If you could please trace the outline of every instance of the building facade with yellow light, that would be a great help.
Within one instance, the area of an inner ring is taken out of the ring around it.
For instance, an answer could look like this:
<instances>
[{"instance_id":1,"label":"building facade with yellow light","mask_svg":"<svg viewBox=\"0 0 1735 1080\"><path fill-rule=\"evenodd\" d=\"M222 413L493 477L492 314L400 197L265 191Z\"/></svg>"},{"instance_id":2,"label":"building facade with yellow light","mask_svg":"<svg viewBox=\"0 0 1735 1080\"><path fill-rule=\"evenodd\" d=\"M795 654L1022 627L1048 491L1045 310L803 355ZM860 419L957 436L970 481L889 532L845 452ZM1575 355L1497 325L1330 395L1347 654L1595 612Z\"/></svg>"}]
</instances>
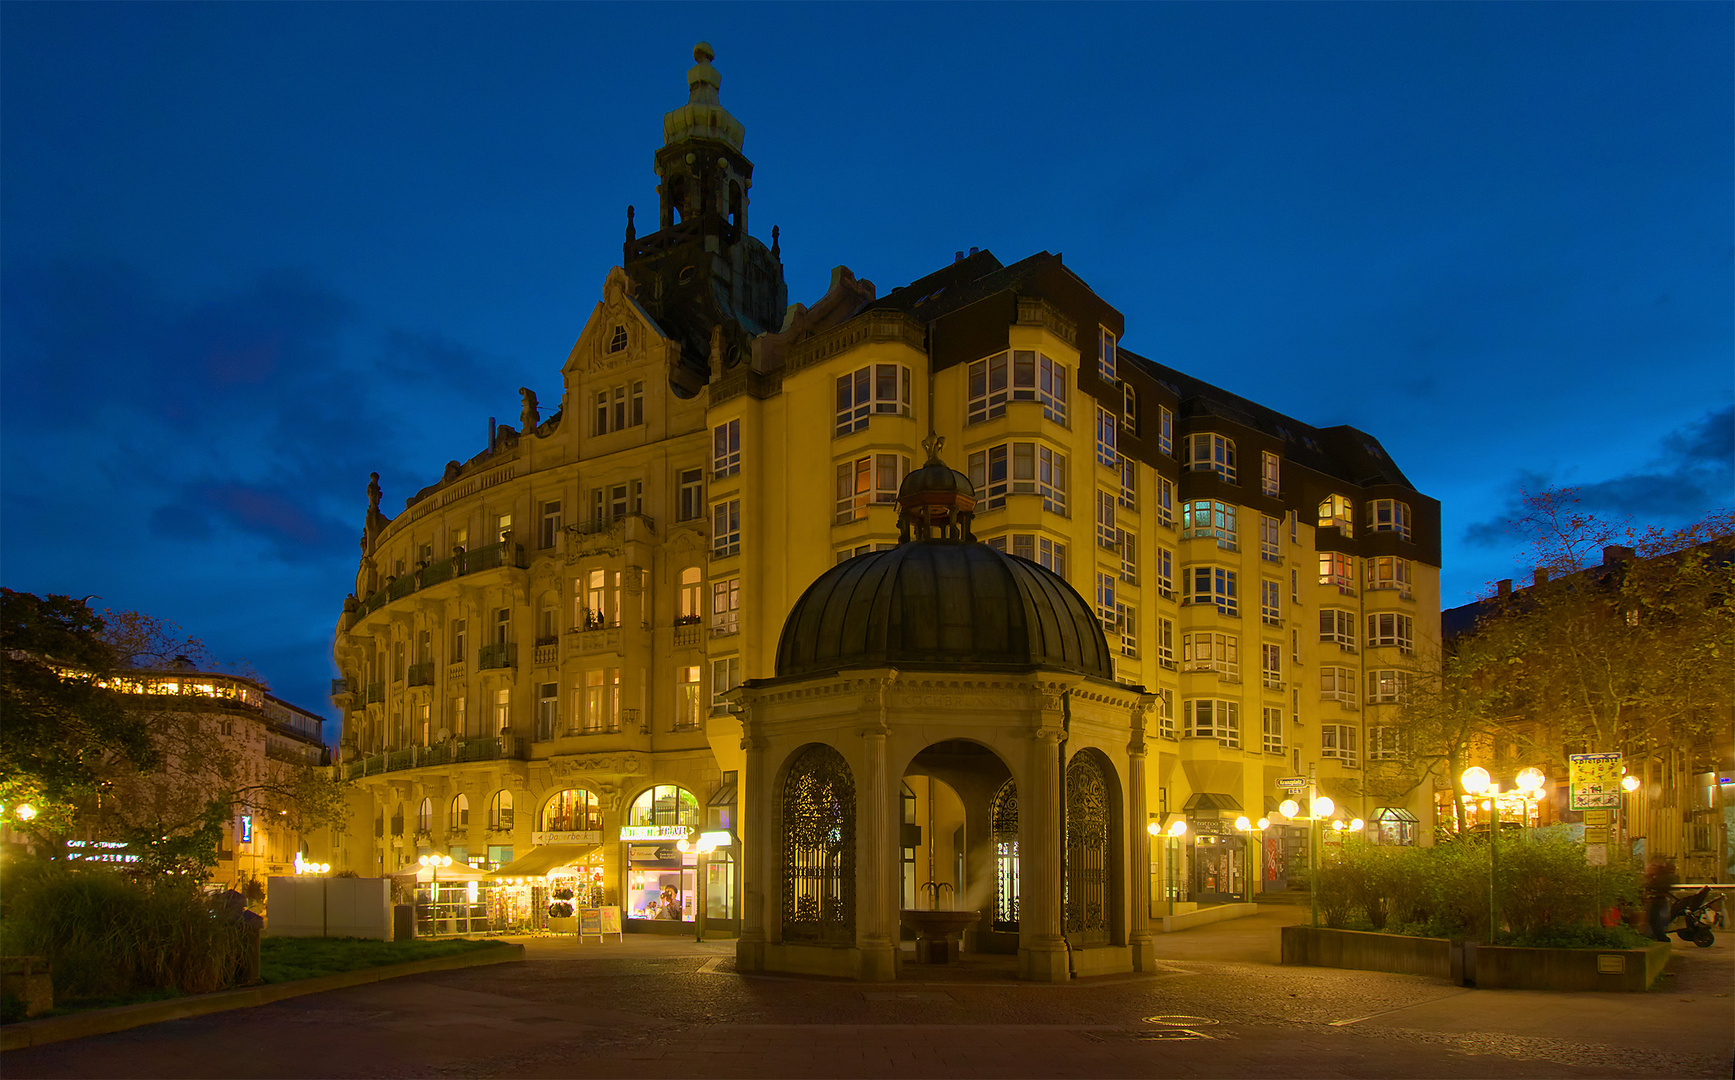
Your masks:
<instances>
[{"instance_id":1,"label":"building facade with yellow light","mask_svg":"<svg viewBox=\"0 0 1735 1080\"><path fill-rule=\"evenodd\" d=\"M752 164L742 152L744 129L718 102L719 77L703 45L688 76L689 102L665 116L655 229L639 236L630 210L623 256L562 367L561 402L549 417L524 389L520 420L387 517L373 484L356 584L336 630L341 773L354 783L352 826L328 861L363 874L394 874L432 853L517 878L558 871L622 909L629 929L737 926L745 761L735 688L772 673L783 623L804 590L832 565L897 543L895 496L931 434L976 489L975 535L1006 553L1054 570L1090 602L1112 645L1115 679L1150 692L1145 803L1160 831L1185 820L1185 842L1152 846L1159 899L1210 903L1281 885L1306 833L1280 824L1252 838L1234 822L1274 816L1287 782L1309 777L1351 817L1396 820L1407 843L1428 838L1432 791L1380 801L1363 790L1361 764L1388 746L1381 729L1409 668L1438 651L1439 505L1413 487L1372 436L1348 427L1315 428L1129 350L1124 316L1049 252L1006 265L976 250L885 295L841 266L812 305L787 304L776 229L768 247L748 232ZM904 896L941 881L964 895L961 805L940 783L905 780Z\"/></svg>"}]
</instances>

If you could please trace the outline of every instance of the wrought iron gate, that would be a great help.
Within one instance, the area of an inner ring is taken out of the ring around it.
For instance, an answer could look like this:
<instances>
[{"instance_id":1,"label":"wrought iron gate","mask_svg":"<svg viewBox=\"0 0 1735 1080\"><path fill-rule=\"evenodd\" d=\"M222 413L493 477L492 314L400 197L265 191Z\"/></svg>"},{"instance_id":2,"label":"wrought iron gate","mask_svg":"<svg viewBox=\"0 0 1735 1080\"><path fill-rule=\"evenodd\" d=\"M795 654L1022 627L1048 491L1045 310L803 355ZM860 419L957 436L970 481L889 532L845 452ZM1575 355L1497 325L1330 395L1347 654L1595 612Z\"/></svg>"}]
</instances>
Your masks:
<instances>
[{"instance_id":1,"label":"wrought iron gate","mask_svg":"<svg viewBox=\"0 0 1735 1080\"><path fill-rule=\"evenodd\" d=\"M1065 828L1064 933L1073 946L1103 945L1109 942L1109 864L1110 823L1107 787L1099 764L1090 753L1080 753L1067 765L1065 786L1066 804Z\"/></svg>"},{"instance_id":2,"label":"wrought iron gate","mask_svg":"<svg viewBox=\"0 0 1735 1080\"><path fill-rule=\"evenodd\" d=\"M1008 779L999 789L991 802L990 821L991 837L995 853L995 892L992 928L998 931L1018 931L1019 904L1019 813L1017 790L1014 780Z\"/></svg>"},{"instance_id":3,"label":"wrought iron gate","mask_svg":"<svg viewBox=\"0 0 1735 1080\"><path fill-rule=\"evenodd\" d=\"M785 779L782 802L784 846L783 855L782 928L784 940L845 944L854 943L854 917L855 795L849 766L834 748L814 744L800 753Z\"/></svg>"}]
</instances>

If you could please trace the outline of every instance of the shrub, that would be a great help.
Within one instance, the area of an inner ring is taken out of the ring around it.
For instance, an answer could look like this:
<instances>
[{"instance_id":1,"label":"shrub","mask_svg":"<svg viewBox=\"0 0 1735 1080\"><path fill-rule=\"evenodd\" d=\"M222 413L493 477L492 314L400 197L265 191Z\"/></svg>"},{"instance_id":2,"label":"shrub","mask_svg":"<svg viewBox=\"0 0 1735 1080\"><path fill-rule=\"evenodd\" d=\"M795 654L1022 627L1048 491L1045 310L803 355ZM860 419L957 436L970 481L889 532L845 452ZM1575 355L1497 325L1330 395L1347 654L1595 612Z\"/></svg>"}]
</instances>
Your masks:
<instances>
[{"instance_id":1,"label":"shrub","mask_svg":"<svg viewBox=\"0 0 1735 1080\"><path fill-rule=\"evenodd\" d=\"M232 985L253 947L247 927L186 879L139 879L117 871L46 864L19 868L7 875L5 921L6 951L47 957L58 1000L123 997L148 990L175 989L185 993L202 993Z\"/></svg>"}]
</instances>

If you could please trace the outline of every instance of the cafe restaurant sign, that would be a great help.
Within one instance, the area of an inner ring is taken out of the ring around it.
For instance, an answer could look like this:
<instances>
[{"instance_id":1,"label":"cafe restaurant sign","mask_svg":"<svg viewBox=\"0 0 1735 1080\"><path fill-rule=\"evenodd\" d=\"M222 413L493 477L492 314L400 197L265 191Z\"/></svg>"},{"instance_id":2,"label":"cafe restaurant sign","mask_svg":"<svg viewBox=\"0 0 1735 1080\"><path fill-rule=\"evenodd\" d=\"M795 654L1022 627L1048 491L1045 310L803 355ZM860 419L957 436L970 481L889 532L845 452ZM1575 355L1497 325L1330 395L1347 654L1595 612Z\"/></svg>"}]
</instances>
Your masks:
<instances>
[{"instance_id":1,"label":"cafe restaurant sign","mask_svg":"<svg viewBox=\"0 0 1735 1080\"><path fill-rule=\"evenodd\" d=\"M531 833L531 843L536 846L549 845L598 845L602 843L602 831L545 831Z\"/></svg>"},{"instance_id":2,"label":"cafe restaurant sign","mask_svg":"<svg viewBox=\"0 0 1735 1080\"><path fill-rule=\"evenodd\" d=\"M676 841L689 839L693 832L689 826L622 826L618 834L621 841Z\"/></svg>"}]
</instances>

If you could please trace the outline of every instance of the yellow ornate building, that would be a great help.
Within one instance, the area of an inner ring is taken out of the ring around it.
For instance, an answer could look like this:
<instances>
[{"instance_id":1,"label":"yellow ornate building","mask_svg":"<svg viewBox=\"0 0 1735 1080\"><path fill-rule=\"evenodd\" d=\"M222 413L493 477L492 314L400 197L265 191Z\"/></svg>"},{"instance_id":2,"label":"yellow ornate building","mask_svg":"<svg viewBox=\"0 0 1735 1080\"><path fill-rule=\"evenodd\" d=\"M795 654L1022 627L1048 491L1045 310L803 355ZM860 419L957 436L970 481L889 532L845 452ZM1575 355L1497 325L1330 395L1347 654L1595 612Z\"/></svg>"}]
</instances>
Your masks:
<instances>
[{"instance_id":1,"label":"yellow ornate building","mask_svg":"<svg viewBox=\"0 0 1735 1080\"><path fill-rule=\"evenodd\" d=\"M1387 822L1388 839L1426 838L1430 792L1390 808L1361 791L1360 762L1383 749L1380 721L1417 656L1438 655L1439 513L1367 434L1347 427L1315 428L1122 348L1124 317L1045 251L1008 266L978 251L885 295L841 266L813 305L787 305L775 229L769 249L747 232L752 163L742 154L743 126L718 103L719 78L703 45L688 76L690 103L666 115L656 231L638 237L630 208L623 257L562 368L563 398L549 418L525 389L521 421L386 517L373 484L356 586L336 631L342 772L356 783L352 827L329 861L363 873L393 873L429 852L532 874L564 864L634 921L667 909L729 925L735 918L742 729L728 693L745 679L771 676L783 620L805 588L834 563L897 541L894 496L930 432L976 487L976 536L1058 572L1092 603L1114 646L1116 678L1154 693L1145 802L1158 824L1183 816L1192 827L1165 866L1152 862L1155 895L1208 903L1279 885L1305 834L1277 823L1263 835L1264 859L1232 823L1274 811L1285 780L1314 774L1346 815ZM905 850L906 864L928 863L953 832L935 827ZM716 834L708 858L675 847L692 830ZM908 820L929 820L931 787L914 786Z\"/></svg>"}]
</instances>

